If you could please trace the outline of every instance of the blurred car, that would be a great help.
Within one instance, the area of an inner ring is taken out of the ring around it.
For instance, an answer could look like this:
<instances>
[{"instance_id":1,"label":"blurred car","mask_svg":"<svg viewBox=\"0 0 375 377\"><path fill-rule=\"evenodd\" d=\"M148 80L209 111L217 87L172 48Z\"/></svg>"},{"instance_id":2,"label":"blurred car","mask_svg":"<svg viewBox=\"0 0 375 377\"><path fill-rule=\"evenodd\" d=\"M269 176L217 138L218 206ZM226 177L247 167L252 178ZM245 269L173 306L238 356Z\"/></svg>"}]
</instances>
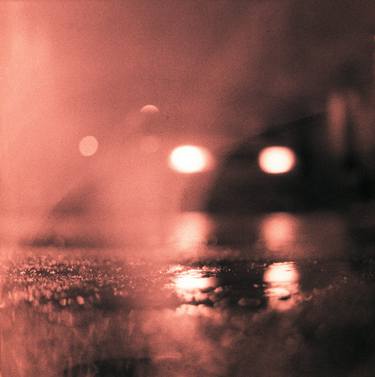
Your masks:
<instances>
[{"instance_id":1,"label":"blurred car","mask_svg":"<svg viewBox=\"0 0 375 377\"><path fill-rule=\"evenodd\" d=\"M319 114L272 127L256 136L242 142L221 134L190 134L183 132L163 134L161 125L164 119L155 105L149 105L132 118L133 126L128 133L121 132L99 142L92 136L86 140L86 146L79 143L79 152L90 168L86 174L81 174L75 184L69 182L60 199L49 208L37 234L30 234L29 239L34 246L81 247L104 247L125 245L129 247L160 246L169 242L176 224L176 217L183 213L202 211L222 216L241 215L254 216L260 224L270 222L264 217L273 213L305 214L323 212L339 213L362 201L371 200L372 190L370 177L351 153L344 156L344 160L338 161L332 153L329 144L326 115ZM241 242L246 232L237 231L232 233L231 242ZM291 222L276 220L276 227L283 229L283 225ZM222 239L228 236L228 228L218 237ZM331 227L337 229L337 224L330 219ZM306 226L312 228L309 220Z\"/></svg>"},{"instance_id":2,"label":"blurred car","mask_svg":"<svg viewBox=\"0 0 375 377\"><path fill-rule=\"evenodd\" d=\"M344 250L356 251L359 240L361 251L373 244L374 219L370 214L374 201L374 187L371 172L361 163L354 140L343 134L344 152L338 157L331 146L329 131L330 124L326 114L318 114L288 123L269 128L255 137L237 143L223 160L210 191L206 205L206 210L220 220L213 237L217 245L250 247L255 256L259 250L259 255L279 259L284 259L310 256L314 258L315 250L320 250L321 254L326 256L339 255Z\"/></svg>"},{"instance_id":3,"label":"blurred car","mask_svg":"<svg viewBox=\"0 0 375 377\"><path fill-rule=\"evenodd\" d=\"M370 173L362 166L355 152L348 147L342 159L338 160L331 149L328 133L328 122L324 114L318 114L285 124L278 125L269 128L258 136L239 143L225 158L212 188L207 207L210 212L235 213L261 213L282 211L295 212L302 212L324 210L338 210L347 208L356 202L369 200L373 194L371 184Z\"/></svg>"}]
</instances>

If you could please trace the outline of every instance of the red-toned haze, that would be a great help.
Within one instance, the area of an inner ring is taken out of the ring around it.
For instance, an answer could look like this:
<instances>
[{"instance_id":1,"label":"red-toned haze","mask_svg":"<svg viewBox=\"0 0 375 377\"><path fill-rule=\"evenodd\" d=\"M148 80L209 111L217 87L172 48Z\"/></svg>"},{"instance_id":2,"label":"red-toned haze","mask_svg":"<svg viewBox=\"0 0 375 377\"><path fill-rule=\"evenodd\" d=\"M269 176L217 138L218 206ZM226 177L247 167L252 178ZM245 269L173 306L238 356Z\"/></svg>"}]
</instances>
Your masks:
<instances>
[{"instance_id":1,"label":"red-toned haze","mask_svg":"<svg viewBox=\"0 0 375 377\"><path fill-rule=\"evenodd\" d=\"M167 0L162 2L138 1L74 2L2 2L0 6L0 31L2 48L0 53L1 171L1 206L5 213L41 218L60 201L79 187L96 182L99 200L92 204L97 215L111 207L117 213L139 213L158 217L167 207L177 206L182 186L174 183L166 171L169 167L162 153L164 143L168 148L184 144L183 137L188 135L208 146L213 136L219 136L224 142L229 138L239 138L260 130L267 122L288 118L303 110L309 111L318 108L332 83L333 72L345 62L358 62L359 72L366 72L363 62L367 53L367 39L363 37L370 23L372 2L359 6L354 2L345 1L332 12L327 12L327 1L296 2L291 0L259 2L247 1L190 2ZM82 139L83 135L94 135L100 142L100 153L95 153L97 147L93 139ZM153 143L141 143L145 136L153 136ZM25 227L15 224L14 230L23 231ZM96 158L81 158L93 154Z\"/></svg>"}]
</instances>

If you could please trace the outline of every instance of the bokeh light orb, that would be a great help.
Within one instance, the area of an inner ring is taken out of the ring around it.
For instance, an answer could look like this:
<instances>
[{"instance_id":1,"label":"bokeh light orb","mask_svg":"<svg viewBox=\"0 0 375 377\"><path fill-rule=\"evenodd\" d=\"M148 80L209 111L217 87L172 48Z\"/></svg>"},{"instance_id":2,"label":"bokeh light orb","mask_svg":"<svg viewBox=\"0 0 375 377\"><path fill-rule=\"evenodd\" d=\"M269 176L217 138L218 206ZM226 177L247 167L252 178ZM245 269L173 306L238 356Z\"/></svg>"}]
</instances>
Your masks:
<instances>
[{"instance_id":1,"label":"bokeh light orb","mask_svg":"<svg viewBox=\"0 0 375 377\"><path fill-rule=\"evenodd\" d=\"M98 149L99 144L97 139L93 136L85 136L80 140L79 145L79 151L82 156L87 157L93 156L97 151Z\"/></svg>"},{"instance_id":2,"label":"bokeh light orb","mask_svg":"<svg viewBox=\"0 0 375 377\"><path fill-rule=\"evenodd\" d=\"M146 104L148 105L143 106L140 111L141 113L150 114L154 114L159 113L159 110L157 106L150 104Z\"/></svg>"},{"instance_id":3,"label":"bokeh light orb","mask_svg":"<svg viewBox=\"0 0 375 377\"><path fill-rule=\"evenodd\" d=\"M258 157L258 162L259 166L263 172L270 174L281 174L289 172L295 167L297 160L295 152L290 148L282 146L270 146L272 147L267 147L261 150Z\"/></svg>"},{"instance_id":4,"label":"bokeh light orb","mask_svg":"<svg viewBox=\"0 0 375 377\"><path fill-rule=\"evenodd\" d=\"M206 170L210 167L212 159L210 152L206 149L202 147L190 145L183 145L179 146L172 150L169 157L169 166L177 172L186 174L197 173L202 172Z\"/></svg>"}]
</instances>

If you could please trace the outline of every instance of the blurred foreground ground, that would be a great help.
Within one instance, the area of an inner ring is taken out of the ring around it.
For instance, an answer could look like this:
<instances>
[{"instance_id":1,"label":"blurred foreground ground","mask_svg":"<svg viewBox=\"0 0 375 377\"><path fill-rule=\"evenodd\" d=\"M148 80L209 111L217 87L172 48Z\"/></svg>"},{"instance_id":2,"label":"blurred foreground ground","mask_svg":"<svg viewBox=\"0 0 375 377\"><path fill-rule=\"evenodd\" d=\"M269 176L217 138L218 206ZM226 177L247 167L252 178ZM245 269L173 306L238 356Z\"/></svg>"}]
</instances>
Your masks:
<instances>
[{"instance_id":1,"label":"blurred foreground ground","mask_svg":"<svg viewBox=\"0 0 375 377\"><path fill-rule=\"evenodd\" d=\"M305 220L285 214L276 214L258 221L243 218L217 219L209 235L202 239L192 229L165 250L150 250L149 257L142 251L89 249L41 248L25 247L3 253L1 264L0 335L1 377L73 377L162 376L190 377L213 376L217 377L350 376L373 377L375 369L375 259L371 253L373 246L371 235L358 237L358 228L351 237L345 222L322 213ZM203 214L194 214L195 222L214 221Z\"/></svg>"}]
</instances>

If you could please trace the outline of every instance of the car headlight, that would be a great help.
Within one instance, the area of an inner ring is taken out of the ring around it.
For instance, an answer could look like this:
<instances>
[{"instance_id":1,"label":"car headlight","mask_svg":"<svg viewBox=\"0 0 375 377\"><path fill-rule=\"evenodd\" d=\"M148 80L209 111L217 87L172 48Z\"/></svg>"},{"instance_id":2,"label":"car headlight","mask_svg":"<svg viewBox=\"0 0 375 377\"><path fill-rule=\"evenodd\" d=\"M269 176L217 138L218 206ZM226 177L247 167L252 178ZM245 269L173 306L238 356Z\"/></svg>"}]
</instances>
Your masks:
<instances>
[{"instance_id":1,"label":"car headlight","mask_svg":"<svg viewBox=\"0 0 375 377\"><path fill-rule=\"evenodd\" d=\"M211 154L206 148L198 146L190 145L182 145L173 149L170 154L168 163L170 168L177 172L186 174L199 173L208 170L212 167L212 163L213 159Z\"/></svg>"},{"instance_id":2,"label":"car headlight","mask_svg":"<svg viewBox=\"0 0 375 377\"><path fill-rule=\"evenodd\" d=\"M259 152L258 159L258 163L261 170L266 173L271 174L282 174L287 173L294 169L297 162L297 158L295 152L291 148L283 146L271 146L263 149Z\"/></svg>"}]
</instances>

